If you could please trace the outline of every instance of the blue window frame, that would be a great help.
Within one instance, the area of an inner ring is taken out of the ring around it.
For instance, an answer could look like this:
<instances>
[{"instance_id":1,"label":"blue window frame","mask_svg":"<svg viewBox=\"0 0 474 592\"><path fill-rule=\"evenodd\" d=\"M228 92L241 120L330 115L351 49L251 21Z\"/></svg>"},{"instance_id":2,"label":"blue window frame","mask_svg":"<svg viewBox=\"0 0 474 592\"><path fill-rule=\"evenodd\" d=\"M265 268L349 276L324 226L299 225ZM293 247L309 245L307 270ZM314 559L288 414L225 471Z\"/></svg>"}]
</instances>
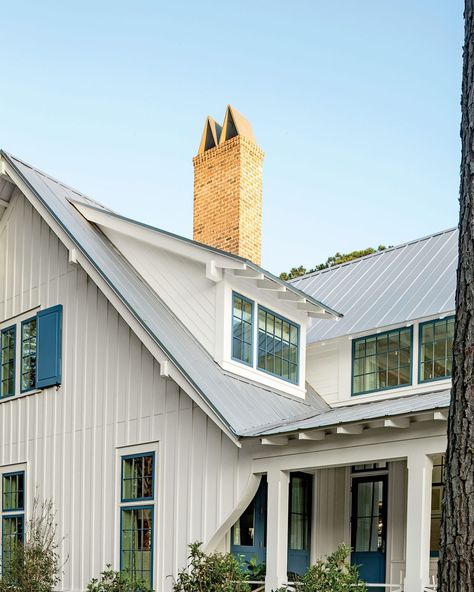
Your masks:
<instances>
[{"instance_id":1,"label":"blue window frame","mask_svg":"<svg viewBox=\"0 0 474 592\"><path fill-rule=\"evenodd\" d=\"M252 366L253 362L253 315L254 303L250 300L234 292L232 296L232 358L248 365Z\"/></svg>"},{"instance_id":2,"label":"blue window frame","mask_svg":"<svg viewBox=\"0 0 474 592\"><path fill-rule=\"evenodd\" d=\"M2 512L11 512L24 511L25 501L25 473L21 470L20 472L6 473L2 475Z\"/></svg>"},{"instance_id":3,"label":"blue window frame","mask_svg":"<svg viewBox=\"0 0 474 592\"><path fill-rule=\"evenodd\" d=\"M455 318L452 316L441 319L420 323L419 330L419 382L426 382L444 379L451 377L452 371L454 328Z\"/></svg>"},{"instance_id":4,"label":"blue window frame","mask_svg":"<svg viewBox=\"0 0 474 592\"><path fill-rule=\"evenodd\" d=\"M33 318L23 321L21 325L21 392L25 392L34 389L36 386L36 371L37 349L37 318L33 316Z\"/></svg>"},{"instance_id":5,"label":"blue window frame","mask_svg":"<svg viewBox=\"0 0 474 592\"><path fill-rule=\"evenodd\" d=\"M299 377L299 326L285 318L259 305L258 310L258 359L257 368L294 384L298 383Z\"/></svg>"},{"instance_id":6,"label":"blue window frame","mask_svg":"<svg viewBox=\"0 0 474 592\"><path fill-rule=\"evenodd\" d=\"M14 548L16 544L22 544L24 540L25 483L25 474L23 470L18 472L4 473L2 476L2 538L2 574L8 570Z\"/></svg>"},{"instance_id":7,"label":"blue window frame","mask_svg":"<svg viewBox=\"0 0 474 592\"><path fill-rule=\"evenodd\" d=\"M128 571L132 577L137 580L144 580L148 585L150 589L153 589L153 547L154 525L154 506L141 505L143 506L130 506L122 507L121 512L121 542L120 549L121 553L120 562L120 567L121 571Z\"/></svg>"},{"instance_id":8,"label":"blue window frame","mask_svg":"<svg viewBox=\"0 0 474 592\"><path fill-rule=\"evenodd\" d=\"M121 483L121 498L122 502L151 500L154 496L154 452L150 453L122 456Z\"/></svg>"},{"instance_id":9,"label":"blue window frame","mask_svg":"<svg viewBox=\"0 0 474 592\"><path fill-rule=\"evenodd\" d=\"M155 484L154 480L155 468L155 452L144 452L136 454L125 455L121 457L121 475L120 540L120 570L128 571L135 581L144 580L151 589L153 589L153 551L154 529L154 516L155 502L154 498Z\"/></svg>"},{"instance_id":10,"label":"blue window frame","mask_svg":"<svg viewBox=\"0 0 474 592\"><path fill-rule=\"evenodd\" d=\"M0 334L0 398L12 396L15 394L15 378L16 356L16 326L12 326L2 330Z\"/></svg>"},{"instance_id":11,"label":"blue window frame","mask_svg":"<svg viewBox=\"0 0 474 592\"><path fill-rule=\"evenodd\" d=\"M405 327L365 337L354 339L352 349L352 395L358 395L410 385L412 381L412 327Z\"/></svg>"}]
</instances>

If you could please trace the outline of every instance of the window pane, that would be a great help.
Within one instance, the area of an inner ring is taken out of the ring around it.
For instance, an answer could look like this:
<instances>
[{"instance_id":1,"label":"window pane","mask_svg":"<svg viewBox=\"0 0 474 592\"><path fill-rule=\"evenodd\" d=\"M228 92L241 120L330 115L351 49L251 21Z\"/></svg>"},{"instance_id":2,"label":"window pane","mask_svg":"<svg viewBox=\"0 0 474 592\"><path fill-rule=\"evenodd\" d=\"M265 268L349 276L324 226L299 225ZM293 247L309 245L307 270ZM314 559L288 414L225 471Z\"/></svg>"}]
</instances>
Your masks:
<instances>
[{"instance_id":1,"label":"window pane","mask_svg":"<svg viewBox=\"0 0 474 592\"><path fill-rule=\"evenodd\" d=\"M259 309L258 362L256 367L295 383L298 381L298 366L299 362L298 343L298 327L285 319L283 319L270 312Z\"/></svg>"},{"instance_id":2,"label":"window pane","mask_svg":"<svg viewBox=\"0 0 474 592\"><path fill-rule=\"evenodd\" d=\"M410 384L411 371L411 329L404 328L375 336L366 337L355 340L353 348L354 355L353 364L353 394L358 394ZM363 376L364 380L359 379Z\"/></svg>"},{"instance_id":3,"label":"window pane","mask_svg":"<svg viewBox=\"0 0 474 592\"><path fill-rule=\"evenodd\" d=\"M233 335L232 344L232 357L250 365L252 361L253 333L253 303L234 293L233 298L232 323L232 331Z\"/></svg>"},{"instance_id":4,"label":"window pane","mask_svg":"<svg viewBox=\"0 0 474 592\"><path fill-rule=\"evenodd\" d=\"M140 456L134 457L126 457L122 458L122 500L153 499L153 489L154 457L153 453Z\"/></svg>"},{"instance_id":5,"label":"window pane","mask_svg":"<svg viewBox=\"0 0 474 592\"><path fill-rule=\"evenodd\" d=\"M131 573L132 577L145 579L151 589L152 585L152 562L151 555L153 536L153 510L149 508L122 508L121 515L121 570L127 570Z\"/></svg>"},{"instance_id":6,"label":"window pane","mask_svg":"<svg viewBox=\"0 0 474 592\"><path fill-rule=\"evenodd\" d=\"M234 524L232 532L232 544L240 546L254 546L255 527L254 520L255 506L255 502L253 501L246 509L237 522Z\"/></svg>"},{"instance_id":7,"label":"window pane","mask_svg":"<svg viewBox=\"0 0 474 592\"><path fill-rule=\"evenodd\" d=\"M11 327L1 332L1 346L0 357L1 361L0 376L0 381L1 385L0 392L0 397L5 397L14 395L15 388L14 385L15 365L16 333L15 327Z\"/></svg>"},{"instance_id":8,"label":"window pane","mask_svg":"<svg viewBox=\"0 0 474 592\"><path fill-rule=\"evenodd\" d=\"M21 343L22 347L21 364L21 390L24 391L34 388L36 383L36 348L37 344L36 339L36 318L22 323L22 339Z\"/></svg>"},{"instance_id":9,"label":"window pane","mask_svg":"<svg viewBox=\"0 0 474 592\"><path fill-rule=\"evenodd\" d=\"M421 344L420 361L420 380L423 381L451 377L452 359L452 350L454 327L454 318L451 317L446 319L439 319L420 325L420 340Z\"/></svg>"}]
</instances>

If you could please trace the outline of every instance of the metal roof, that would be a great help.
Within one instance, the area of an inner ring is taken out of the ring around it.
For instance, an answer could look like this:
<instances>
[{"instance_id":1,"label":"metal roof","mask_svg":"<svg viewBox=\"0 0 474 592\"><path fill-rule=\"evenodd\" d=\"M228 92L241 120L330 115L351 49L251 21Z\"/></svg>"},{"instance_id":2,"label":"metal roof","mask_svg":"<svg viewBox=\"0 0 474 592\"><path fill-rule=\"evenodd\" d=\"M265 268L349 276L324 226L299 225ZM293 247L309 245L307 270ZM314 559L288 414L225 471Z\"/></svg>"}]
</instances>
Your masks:
<instances>
[{"instance_id":1,"label":"metal roof","mask_svg":"<svg viewBox=\"0 0 474 592\"><path fill-rule=\"evenodd\" d=\"M371 402L355 404L334 408L302 420L289 420L276 427L268 427L264 430L248 430L245 435L250 436L272 435L295 432L327 427L327 428L343 424L379 419L450 407L450 390L443 390L427 393L417 394Z\"/></svg>"},{"instance_id":2,"label":"metal roof","mask_svg":"<svg viewBox=\"0 0 474 592\"><path fill-rule=\"evenodd\" d=\"M301 290L316 297L342 313L344 317L336 323L324 323L315 319L307 335L308 343L315 342L408 322L416 319L453 312L455 307L458 229L450 229L439 233L342 264L295 279L291 282Z\"/></svg>"},{"instance_id":3,"label":"metal roof","mask_svg":"<svg viewBox=\"0 0 474 592\"><path fill-rule=\"evenodd\" d=\"M65 185L55 180L13 156L1 151L1 155L25 183L33 194L46 208L70 238L141 325L194 387L202 397L234 434L239 435L249 429L280 422L284 420L306 417L328 407L315 393L310 391L307 402L248 381L224 371L215 361L136 271L133 267L96 226L87 221L72 204L69 200L82 200L96 207L100 205Z\"/></svg>"}]
</instances>

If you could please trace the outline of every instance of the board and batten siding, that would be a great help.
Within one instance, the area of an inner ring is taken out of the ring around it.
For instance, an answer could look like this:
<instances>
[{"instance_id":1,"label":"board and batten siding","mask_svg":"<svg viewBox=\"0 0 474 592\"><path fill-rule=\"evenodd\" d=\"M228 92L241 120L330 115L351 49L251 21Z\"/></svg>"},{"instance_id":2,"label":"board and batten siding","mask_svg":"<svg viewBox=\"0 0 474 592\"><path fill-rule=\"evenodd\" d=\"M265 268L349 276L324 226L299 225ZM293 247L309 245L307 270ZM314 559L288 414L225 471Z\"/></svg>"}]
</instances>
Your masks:
<instances>
[{"instance_id":1,"label":"board and batten siding","mask_svg":"<svg viewBox=\"0 0 474 592\"><path fill-rule=\"evenodd\" d=\"M104 233L125 256L154 290L182 322L201 343L212 356L215 352L216 328L216 283L206 278L205 265L146 243L134 238L111 229L105 228Z\"/></svg>"},{"instance_id":2,"label":"board and batten siding","mask_svg":"<svg viewBox=\"0 0 474 592\"><path fill-rule=\"evenodd\" d=\"M58 304L63 304L63 382L60 386L0 402L0 463L3 467L27 462L27 516L31 509L34 497L54 499L63 561L67 558L60 590L78 592L109 563L118 566L119 447L149 443L157 446L154 570L157 589L162 591L171 589L171 577L186 564L188 542L208 539L236 503L248 481L251 464L240 457L241 452L174 382L160 376L160 366L80 266L68 263L68 252L50 228L23 196L17 192L14 202L0 222L0 322L40 306L44 308Z\"/></svg>"}]
</instances>

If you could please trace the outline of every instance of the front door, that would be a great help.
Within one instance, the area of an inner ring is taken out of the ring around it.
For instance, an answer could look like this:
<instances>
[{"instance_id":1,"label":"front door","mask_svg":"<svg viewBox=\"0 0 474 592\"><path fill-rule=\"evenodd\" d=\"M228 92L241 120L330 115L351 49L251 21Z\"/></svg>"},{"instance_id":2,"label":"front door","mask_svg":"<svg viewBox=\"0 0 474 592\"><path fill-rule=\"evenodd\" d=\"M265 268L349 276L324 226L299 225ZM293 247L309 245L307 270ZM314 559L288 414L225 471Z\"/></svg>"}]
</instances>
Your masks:
<instances>
[{"instance_id":1,"label":"front door","mask_svg":"<svg viewBox=\"0 0 474 592\"><path fill-rule=\"evenodd\" d=\"M361 579L368 583L385 583L386 557L387 505L387 475L354 478L352 482L352 508L351 535L353 551L351 561L358 566ZM380 592L375 587L372 592Z\"/></svg>"}]
</instances>

